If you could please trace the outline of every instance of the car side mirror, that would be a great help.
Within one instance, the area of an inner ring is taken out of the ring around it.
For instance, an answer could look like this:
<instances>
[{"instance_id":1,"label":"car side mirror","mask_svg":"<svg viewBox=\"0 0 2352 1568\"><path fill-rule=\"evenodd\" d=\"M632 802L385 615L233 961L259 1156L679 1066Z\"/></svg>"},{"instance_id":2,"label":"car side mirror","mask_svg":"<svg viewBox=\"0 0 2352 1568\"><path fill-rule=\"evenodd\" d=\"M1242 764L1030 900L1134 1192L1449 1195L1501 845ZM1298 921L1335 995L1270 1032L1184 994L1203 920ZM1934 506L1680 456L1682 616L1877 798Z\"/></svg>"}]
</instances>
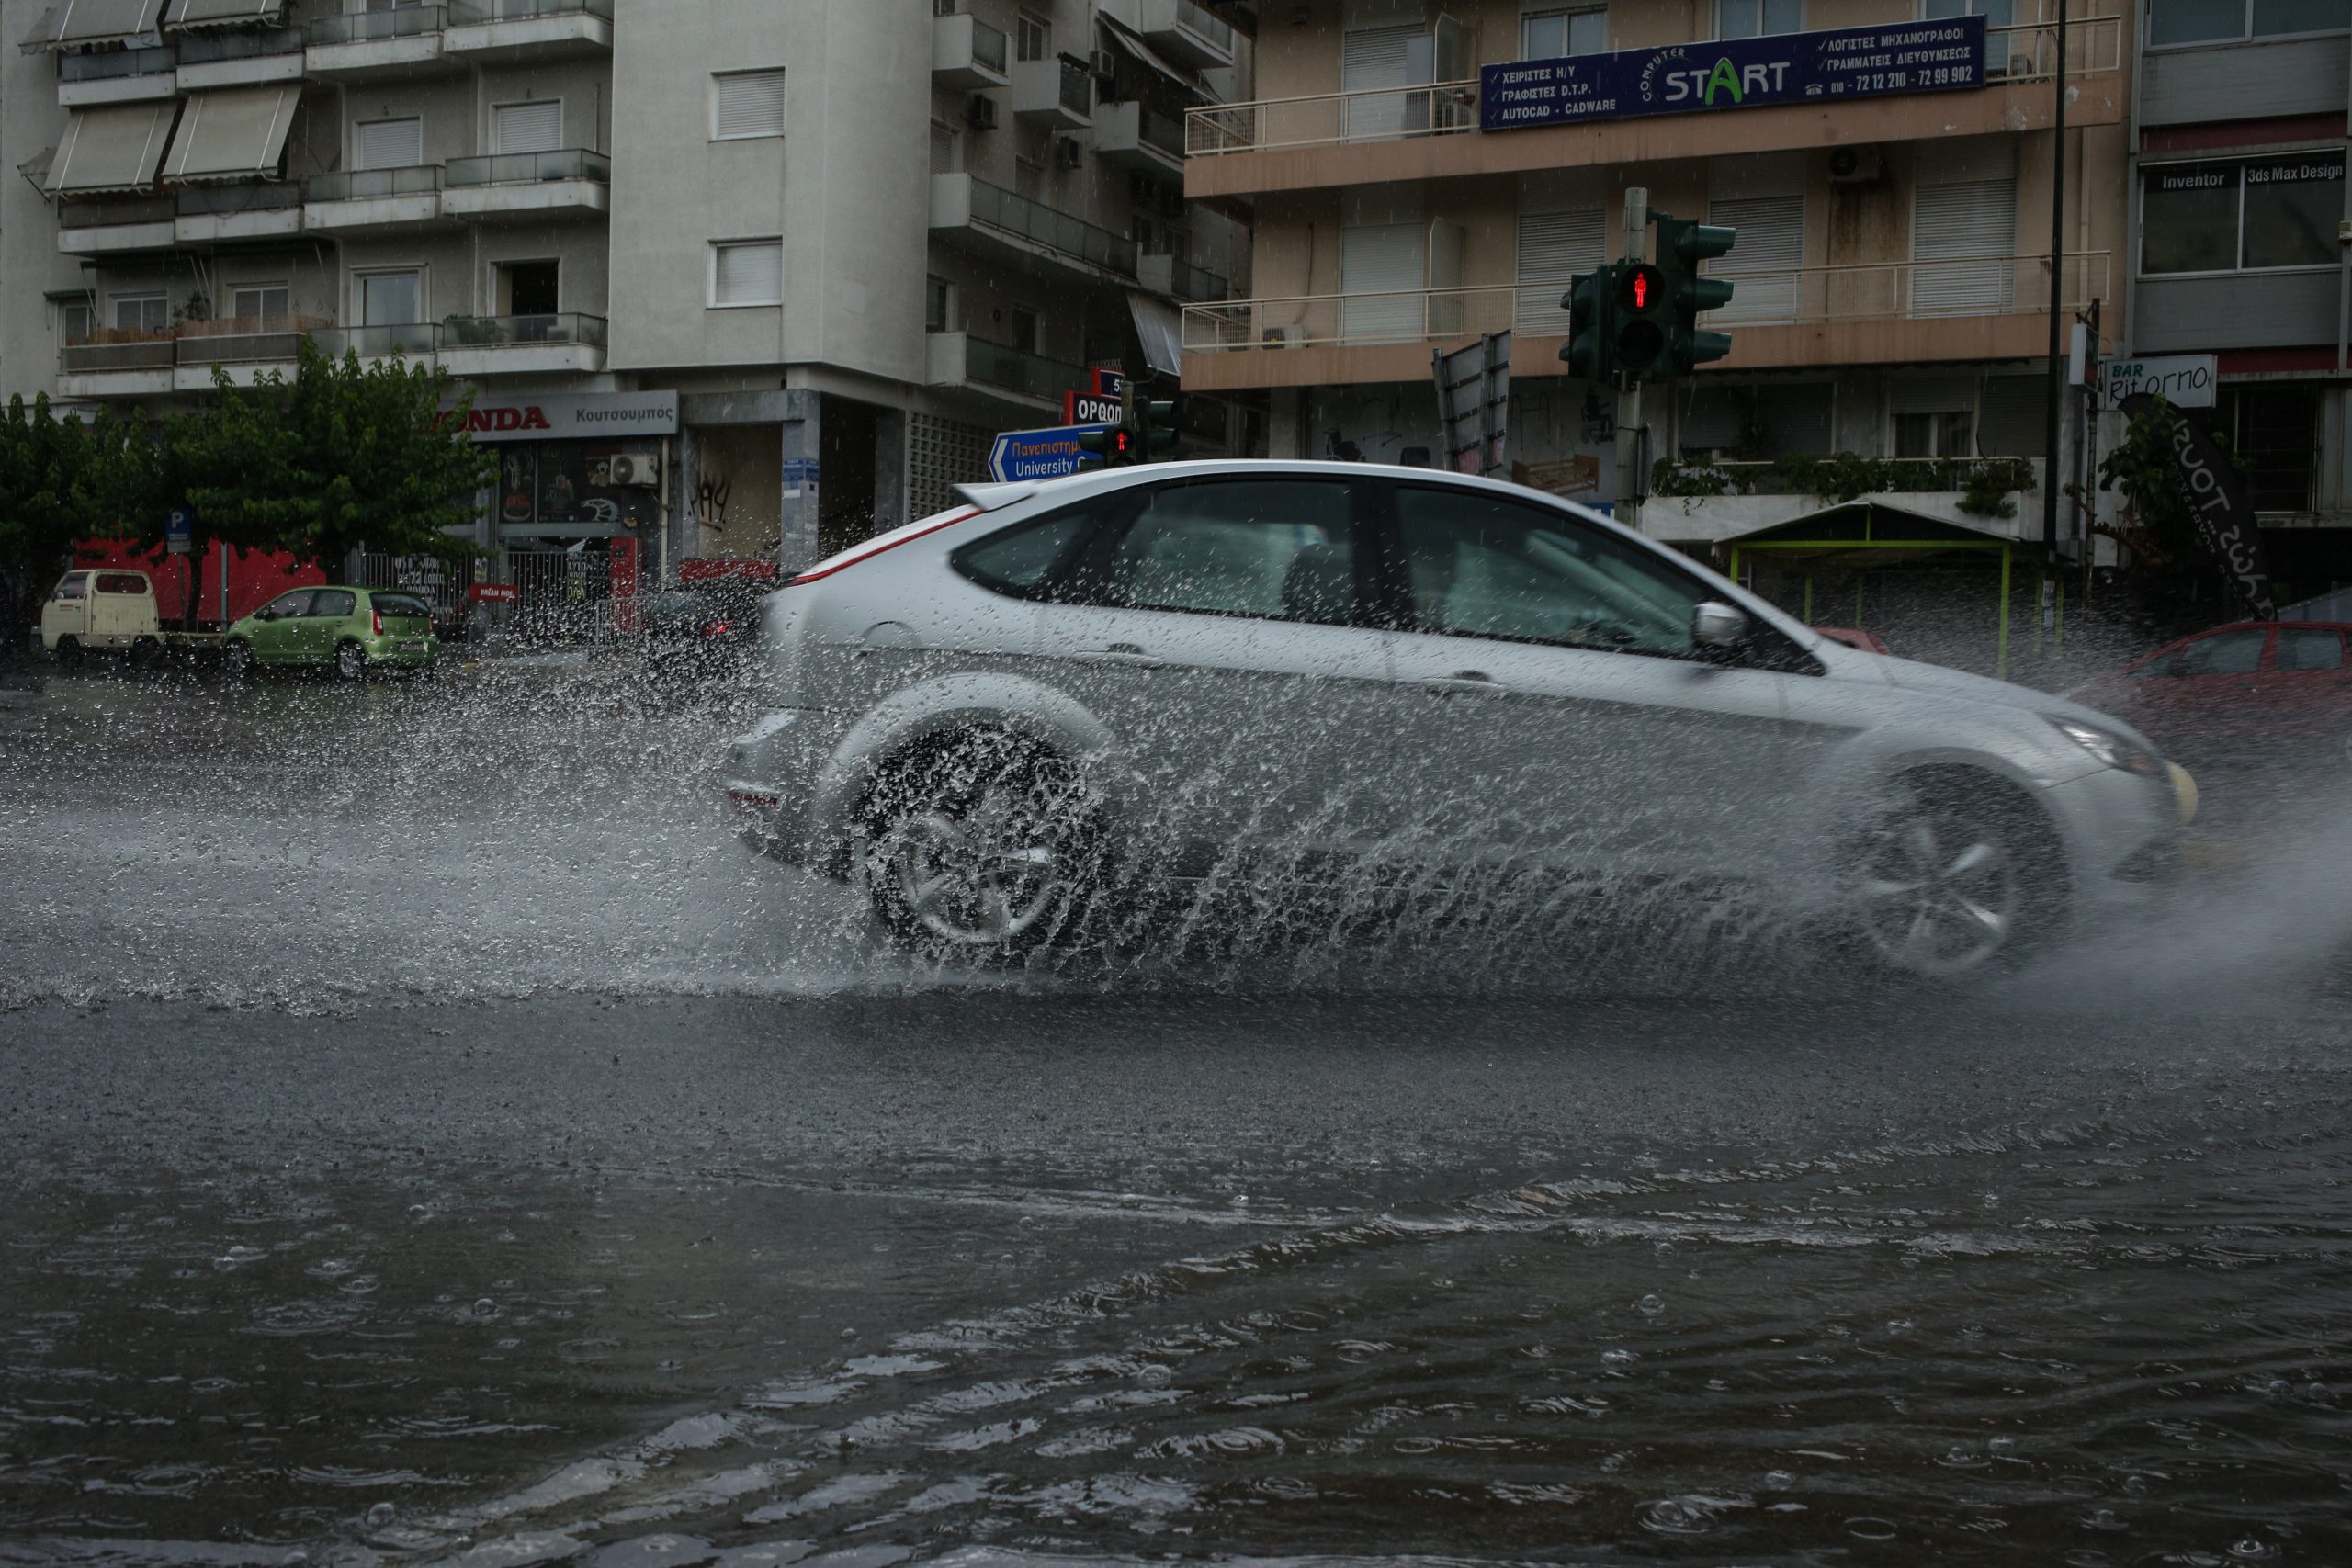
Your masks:
<instances>
[{"instance_id":1,"label":"car side mirror","mask_svg":"<svg viewBox=\"0 0 2352 1568\"><path fill-rule=\"evenodd\" d=\"M1736 649L1747 640L1752 623L1747 613L1732 605L1710 600L1700 604L1693 609L1691 633L1694 646L1701 649L1725 652Z\"/></svg>"}]
</instances>

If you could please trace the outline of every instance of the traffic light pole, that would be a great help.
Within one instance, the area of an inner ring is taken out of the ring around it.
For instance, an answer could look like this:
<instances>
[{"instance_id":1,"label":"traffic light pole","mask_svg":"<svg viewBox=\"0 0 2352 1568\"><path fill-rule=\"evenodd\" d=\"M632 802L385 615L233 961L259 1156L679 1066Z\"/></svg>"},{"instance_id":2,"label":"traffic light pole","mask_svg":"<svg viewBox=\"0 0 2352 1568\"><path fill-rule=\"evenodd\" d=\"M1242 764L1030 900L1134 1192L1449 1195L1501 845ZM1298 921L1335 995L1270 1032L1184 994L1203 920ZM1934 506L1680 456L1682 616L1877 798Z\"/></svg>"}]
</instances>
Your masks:
<instances>
[{"instance_id":1,"label":"traffic light pole","mask_svg":"<svg viewBox=\"0 0 2352 1568\"><path fill-rule=\"evenodd\" d=\"M1620 374L1615 431L1616 447L1616 478L1613 515L1628 527L1640 527L1640 495L1645 488L1640 482L1641 384L1637 377ZM1624 195L1623 259L1631 262L1647 259L1648 195L1646 187L1630 187Z\"/></svg>"}]
</instances>

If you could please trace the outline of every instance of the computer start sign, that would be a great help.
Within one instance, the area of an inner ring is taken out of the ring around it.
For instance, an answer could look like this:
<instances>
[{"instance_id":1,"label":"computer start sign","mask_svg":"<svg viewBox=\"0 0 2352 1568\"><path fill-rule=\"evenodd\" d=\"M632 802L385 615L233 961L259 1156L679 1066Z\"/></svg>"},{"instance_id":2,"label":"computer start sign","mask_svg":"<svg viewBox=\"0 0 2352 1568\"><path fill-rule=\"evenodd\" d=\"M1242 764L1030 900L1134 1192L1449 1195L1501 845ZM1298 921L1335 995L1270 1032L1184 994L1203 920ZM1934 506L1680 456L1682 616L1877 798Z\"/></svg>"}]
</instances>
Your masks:
<instances>
[{"instance_id":1,"label":"computer start sign","mask_svg":"<svg viewBox=\"0 0 2352 1568\"><path fill-rule=\"evenodd\" d=\"M1078 443L1080 435L1106 427L1102 424L1075 424L1068 426L1003 433L997 436L988 462L992 478L1002 482L1063 478L1080 471L1081 452Z\"/></svg>"}]
</instances>

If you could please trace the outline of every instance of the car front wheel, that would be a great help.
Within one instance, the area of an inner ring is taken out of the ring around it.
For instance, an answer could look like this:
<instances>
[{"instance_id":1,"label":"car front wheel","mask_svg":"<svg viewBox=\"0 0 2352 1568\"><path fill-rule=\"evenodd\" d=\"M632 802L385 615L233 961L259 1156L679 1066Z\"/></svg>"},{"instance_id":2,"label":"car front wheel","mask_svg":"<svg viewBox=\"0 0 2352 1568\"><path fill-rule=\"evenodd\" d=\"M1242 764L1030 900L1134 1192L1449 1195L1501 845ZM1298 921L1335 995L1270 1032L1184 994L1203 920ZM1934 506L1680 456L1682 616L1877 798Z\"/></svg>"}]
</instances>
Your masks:
<instances>
[{"instance_id":1,"label":"car front wheel","mask_svg":"<svg viewBox=\"0 0 2352 1568\"><path fill-rule=\"evenodd\" d=\"M337 674L342 680L355 682L363 678L368 671L368 660L366 652L358 644L346 642L337 648L334 663Z\"/></svg>"},{"instance_id":2,"label":"car front wheel","mask_svg":"<svg viewBox=\"0 0 2352 1568\"><path fill-rule=\"evenodd\" d=\"M230 640L223 651L224 669L231 678L241 680L249 675L254 664L254 657L250 643L242 638Z\"/></svg>"},{"instance_id":3,"label":"car front wheel","mask_svg":"<svg viewBox=\"0 0 2352 1568\"><path fill-rule=\"evenodd\" d=\"M2036 808L2011 787L1998 780L1949 777L1897 784L1850 848L1841 879L1841 894L1853 931L1880 966L1900 976L1949 981L2000 969L2022 961L2037 939L2055 931L2064 920L2064 879L2057 845Z\"/></svg>"}]
</instances>

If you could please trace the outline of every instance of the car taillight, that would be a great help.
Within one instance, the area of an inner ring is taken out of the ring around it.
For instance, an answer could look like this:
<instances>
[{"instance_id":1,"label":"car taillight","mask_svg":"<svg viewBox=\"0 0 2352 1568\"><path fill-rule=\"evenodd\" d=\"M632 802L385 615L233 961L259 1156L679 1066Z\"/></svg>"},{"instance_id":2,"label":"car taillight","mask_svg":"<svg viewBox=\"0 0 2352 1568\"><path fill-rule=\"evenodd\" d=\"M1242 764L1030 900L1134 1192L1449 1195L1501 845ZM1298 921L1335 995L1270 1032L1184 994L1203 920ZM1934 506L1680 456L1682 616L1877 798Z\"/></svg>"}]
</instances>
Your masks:
<instances>
[{"instance_id":1,"label":"car taillight","mask_svg":"<svg viewBox=\"0 0 2352 1568\"><path fill-rule=\"evenodd\" d=\"M725 635L731 630L731 623L722 620L708 624L703 629L703 634L707 637L717 637Z\"/></svg>"},{"instance_id":2,"label":"car taillight","mask_svg":"<svg viewBox=\"0 0 2352 1568\"><path fill-rule=\"evenodd\" d=\"M852 547L830 558L786 581L786 586L804 585L820 580L912 540L980 514L984 508L974 506L933 519L911 524Z\"/></svg>"},{"instance_id":3,"label":"car taillight","mask_svg":"<svg viewBox=\"0 0 2352 1568\"><path fill-rule=\"evenodd\" d=\"M380 637L384 634L383 623L380 609L371 609L371 616L373 635Z\"/></svg>"}]
</instances>

